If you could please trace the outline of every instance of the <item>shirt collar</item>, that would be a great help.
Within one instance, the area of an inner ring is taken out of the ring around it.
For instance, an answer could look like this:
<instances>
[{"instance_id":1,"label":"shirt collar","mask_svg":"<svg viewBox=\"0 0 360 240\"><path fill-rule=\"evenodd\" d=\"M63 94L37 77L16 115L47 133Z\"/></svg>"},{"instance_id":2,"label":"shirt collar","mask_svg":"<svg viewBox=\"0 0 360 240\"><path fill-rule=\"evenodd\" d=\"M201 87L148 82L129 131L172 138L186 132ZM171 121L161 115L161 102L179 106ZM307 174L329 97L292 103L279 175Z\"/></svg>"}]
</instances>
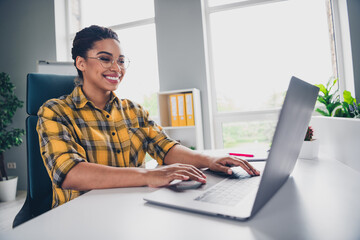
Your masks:
<instances>
[{"instance_id":1,"label":"shirt collar","mask_svg":"<svg viewBox=\"0 0 360 240\"><path fill-rule=\"evenodd\" d=\"M76 108L79 109L83 108L89 101L83 92L81 86L76 86L71 95L71 98ZM111 92L111 96L108 104L116 104L117 108L119 105L119 100L114 92Z\"/></svg>"},{"instance_id":2,"label":"shirt collar","mask_svg":"<svg viewBox=\"0 0 360 240\"><path fill-rule=\"evenodd\" d=\"M119 100L115 93L113 92L111 92L111 96L109 102L109 104L116 104L117 107L119 104Z\"/></svg>"}]
</instances>

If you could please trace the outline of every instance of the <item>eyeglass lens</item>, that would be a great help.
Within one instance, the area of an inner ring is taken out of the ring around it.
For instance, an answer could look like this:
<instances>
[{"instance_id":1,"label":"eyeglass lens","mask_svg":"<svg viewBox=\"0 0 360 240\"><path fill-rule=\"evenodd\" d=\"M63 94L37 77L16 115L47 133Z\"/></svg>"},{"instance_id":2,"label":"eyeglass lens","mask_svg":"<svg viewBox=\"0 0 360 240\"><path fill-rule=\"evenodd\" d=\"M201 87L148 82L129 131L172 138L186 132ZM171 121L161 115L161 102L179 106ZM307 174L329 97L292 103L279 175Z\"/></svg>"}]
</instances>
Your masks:
<instances>
[{"instance_id":1,"label":"eyeglass lens","mask_svg":"<svg viewBox=\"0 0 360 240\"><path fill-rule=\"evenodd\" d=\"M115 62L113 58L109 57L99 57L99 59L104 68L110 68L113 64ZM129 66L129 62L131 62L125 57L121 57L116 60L117 65L122 68L125 69Z\"/></svg>"}]
</instances>

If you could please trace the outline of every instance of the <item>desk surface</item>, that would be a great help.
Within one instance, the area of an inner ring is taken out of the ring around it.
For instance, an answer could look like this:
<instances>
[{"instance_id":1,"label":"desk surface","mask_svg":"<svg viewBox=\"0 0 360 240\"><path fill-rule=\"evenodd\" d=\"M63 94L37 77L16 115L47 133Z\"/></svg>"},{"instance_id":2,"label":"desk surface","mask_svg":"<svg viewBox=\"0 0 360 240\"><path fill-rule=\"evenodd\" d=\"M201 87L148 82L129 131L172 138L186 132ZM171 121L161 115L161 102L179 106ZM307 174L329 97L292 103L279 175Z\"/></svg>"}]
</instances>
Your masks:
<instances>
[{"instance_id":1,"label":"desk surface","mask_svg":"<svg viewBox=\"0 0 360 240\"><path fill-rule=\"evenodd\" d=\"M360 239L360 173L352 169L340 162L327 159L317 160L299 160L291 177L277 193L250 221L242 222L209 216L148 204L142 199L145 195L155 190L147 187L135 188L100 190L93 190L68 203L46 213L10 231L0 234L0 239L107 239L182 239L286 239Z\"/></svg>"}]
</instances>

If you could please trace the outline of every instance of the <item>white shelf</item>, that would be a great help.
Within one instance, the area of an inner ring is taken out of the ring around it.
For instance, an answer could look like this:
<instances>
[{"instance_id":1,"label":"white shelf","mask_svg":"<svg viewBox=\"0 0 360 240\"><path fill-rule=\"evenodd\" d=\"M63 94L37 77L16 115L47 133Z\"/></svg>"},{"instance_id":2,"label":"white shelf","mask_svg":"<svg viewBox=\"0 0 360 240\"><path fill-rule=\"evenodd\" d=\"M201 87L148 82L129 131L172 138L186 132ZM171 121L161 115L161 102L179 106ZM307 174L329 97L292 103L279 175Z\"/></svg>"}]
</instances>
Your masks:
<instances>
[{"instance_id":1,"label":"white shelf","mask_svg":"<svg viewBox=\"0 0 360 240\"><path fill-rule=\"evenodd\" d=\"M197 127L195 126L185 126L171 127L167 126L169 127L163 127L164 130L177 130L190 129L194 129Z\"/></svg>"},{"instance_id":2,"label":"white shelf","mask_svg":"<svg viewBox=\"0 0 360 240\"><path fill-rule=\"evenodd\" d=\"M194 147L198 150L203 150L204 148L203 135L202 116L200 96L200 91L195 88L191 89L183 89L170 91L158 92L159 113L160 119L160 124L168 135L175 140L179 140L182 145L189 147ZM180 93L192 93L193 95L194 118L195 122L195 126L181 126L175 127L171 126L171 120L170 109L169 96L173 94L178 94Z\"/></svg>"}]
</instances>

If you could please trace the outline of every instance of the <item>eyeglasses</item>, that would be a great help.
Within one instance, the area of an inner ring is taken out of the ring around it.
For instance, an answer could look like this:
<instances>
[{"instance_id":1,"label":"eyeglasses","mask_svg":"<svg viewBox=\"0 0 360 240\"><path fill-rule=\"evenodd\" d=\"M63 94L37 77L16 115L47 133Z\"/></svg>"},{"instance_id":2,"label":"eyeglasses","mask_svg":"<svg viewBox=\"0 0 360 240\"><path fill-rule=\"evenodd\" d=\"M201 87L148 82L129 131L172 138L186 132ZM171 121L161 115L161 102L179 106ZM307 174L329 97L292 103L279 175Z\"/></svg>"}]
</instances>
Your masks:
<instances>
[{"instance_id":1,"label":"eyeglasses","mask_svg":"<svg viewBox=\"0 0 360 240\"><path fill-rule=\"evenodd\" d=\"M102 57L86 57L92 59L96 59L100 61L101 65L105 68L111 68L115 61L112 57L104 56L100 56ZM129 67L130 61L127 57L119 57L116 61L117 65L121 68L123 69L127 69Z\"/></svg>"}]
</instances>

